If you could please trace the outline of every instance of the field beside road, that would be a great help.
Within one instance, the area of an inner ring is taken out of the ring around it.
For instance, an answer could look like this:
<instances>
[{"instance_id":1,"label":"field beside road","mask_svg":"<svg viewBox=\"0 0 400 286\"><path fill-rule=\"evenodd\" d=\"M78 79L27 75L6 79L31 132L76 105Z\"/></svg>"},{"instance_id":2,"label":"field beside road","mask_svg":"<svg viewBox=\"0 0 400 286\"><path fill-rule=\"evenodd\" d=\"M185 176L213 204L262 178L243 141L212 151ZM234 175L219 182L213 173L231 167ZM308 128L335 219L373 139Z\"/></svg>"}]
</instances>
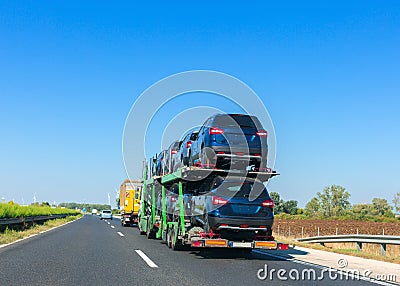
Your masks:
<instances>
[{"instance_id":1,"label":"field beside road","mask_svg":"<svg viewBox=\"0 0 400 286\"><path fill-rule=\"evenodd\" d=\"M275 218L273 235L277 238L284 239L291 243L297 238L310 237L314 236L343 235L358 234L400 236L400 222L376 222L352 220L336 220L314 219L283 219L279 217ZM356 251L357 247L357 243L326 243L324 247L317 245L313 245L302 243L303 246L336 251L353 255L398 263L400 263L400 246L396 245L387 245L386 253L386 257L380 256L380 244L370 244L364 243L362 253Z\"/></svg>"}]
</instances>

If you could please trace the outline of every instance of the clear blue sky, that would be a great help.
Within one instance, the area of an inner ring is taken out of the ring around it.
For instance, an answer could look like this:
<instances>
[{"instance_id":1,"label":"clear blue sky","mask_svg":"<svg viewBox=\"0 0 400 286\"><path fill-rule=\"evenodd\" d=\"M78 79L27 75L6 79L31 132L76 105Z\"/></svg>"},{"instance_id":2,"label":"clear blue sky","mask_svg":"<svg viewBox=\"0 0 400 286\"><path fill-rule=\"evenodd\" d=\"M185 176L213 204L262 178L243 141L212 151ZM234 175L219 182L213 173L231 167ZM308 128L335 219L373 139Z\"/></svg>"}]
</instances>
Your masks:
<instances>
[{"instance_id":1,"label":"clear blue sky","mask_svg":"<svg viewBox=\"0 0 400 286\"><path fill-rule=\"evenodd\" d=\"M65 201L107 202L107 192L113 193L125 177L121 148L124 123L132 104L145 89L155 82L174 73L197 69L217 70L239 78L255 90L267 107L274 123L277 140L276 168L282 175L270 181L269 189L280 193L285 200L296 199L303 205L326 185L341 184L351 193L351 203L368 202L374 197L392 198L400 189L398 178L400 155L399 147L400 137L400 3L396 1L344 1L286 2L282 4L235 4L217 1L196 3L182 2L175 5L165 1L145 6L126 1L116 5L99 1L0 1L0 197L30 204L36 191L38 201L60 202ZM199 100L190 99L190 106L203 105ZM222 102L210 100L220 107L231 109ZM167 121L173 112L166 112L162 121Z\"/></svg>"}]
</instances>

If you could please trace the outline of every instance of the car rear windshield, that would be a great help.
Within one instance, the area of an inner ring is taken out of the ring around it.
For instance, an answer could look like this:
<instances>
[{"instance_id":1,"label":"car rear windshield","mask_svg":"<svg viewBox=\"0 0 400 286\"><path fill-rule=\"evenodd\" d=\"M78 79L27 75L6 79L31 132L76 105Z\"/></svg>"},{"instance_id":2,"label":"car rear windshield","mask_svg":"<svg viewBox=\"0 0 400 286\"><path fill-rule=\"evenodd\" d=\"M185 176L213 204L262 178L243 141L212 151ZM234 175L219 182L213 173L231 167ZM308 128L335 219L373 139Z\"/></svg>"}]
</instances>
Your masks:
<instances>
[{"instance_id":1,"label":"car rear windshield","mask_svg":"<svg viewBox=\"0 0 400 286\"><path fill-rule=\"evenodd\" d=\"M263 183L250 181L239 182L241 181L233 182L225 181L219 186L217 190L218 194L230 197L248 197L250 201L258 198L267 199L269 198L268 193Z\"/></svg>"},{"instance_id":2,"label":"car rear windshield","mask_svg":"<svg viewBox=\"0 0 400 286\"><path fill-rule=\"evenodd\" d=\"M108 210L104 210L103 213L110 213L112 212Z\"/></svg>"},{"instance_id":3,"label":"car rear windshield","mask_svg":"<svg viewBox=\"0 0 400 286\"><path fill-rule=\"evenodd\" d=\"M253 121L257 120L248 115L231 115L233 116L227 115L222 115L224 116L219 116L215 117L214 121L214 125L216 126L227 127L239 127L236 125L238 125L242 128L251 128L256 129L256 123Z\"/></svg>"}]
</instances>

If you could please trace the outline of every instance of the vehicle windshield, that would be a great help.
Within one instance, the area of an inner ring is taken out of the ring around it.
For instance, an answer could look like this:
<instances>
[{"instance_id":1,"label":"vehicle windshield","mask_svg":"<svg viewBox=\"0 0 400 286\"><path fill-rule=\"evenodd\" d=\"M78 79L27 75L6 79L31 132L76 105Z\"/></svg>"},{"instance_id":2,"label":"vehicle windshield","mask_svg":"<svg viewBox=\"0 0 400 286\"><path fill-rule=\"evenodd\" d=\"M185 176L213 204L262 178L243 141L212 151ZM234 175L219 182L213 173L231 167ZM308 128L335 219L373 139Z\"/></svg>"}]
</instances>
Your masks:
<instances>
[{"instance_id":1,"label":"vehicle windshield","mask_svg":"<svg viewBox=\"0 0 400 286\"><path fill-rule=\"evenodd\" d=\"M239 182L241 181L235 182L227 182L225 181L218 187L217 192L222 195L230 197L247 197L252 200L259 198L268 199L269 197L265 187L262 183L258 182L249 181Z\"/></svg>"},{"instance_id":2,"label":"vehicle windshield","mask_svg":"<svg viewBox=\"0 0 400 286\"><path fill-rule=\"evenodd\" d=\"M112 212L108 210L104 210L103 213L110 213Z\"/></svg>"}]
</instances>

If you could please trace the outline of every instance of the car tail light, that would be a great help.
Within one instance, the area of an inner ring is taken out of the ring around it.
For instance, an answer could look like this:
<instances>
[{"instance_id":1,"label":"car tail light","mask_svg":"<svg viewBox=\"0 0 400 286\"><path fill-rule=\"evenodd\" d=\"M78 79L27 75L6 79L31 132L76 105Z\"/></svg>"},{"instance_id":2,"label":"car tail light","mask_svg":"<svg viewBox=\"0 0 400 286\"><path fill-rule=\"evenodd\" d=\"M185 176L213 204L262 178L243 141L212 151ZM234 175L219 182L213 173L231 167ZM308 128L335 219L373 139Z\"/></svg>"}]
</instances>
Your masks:
<instances>
[{"instance_id":1,"label":"car tail light","mask_svg":"<svg viewBox=\"0 0 400 286\"><path fill-rule=\"evenodd\" d=\"M220 224L220 226L224 227L228 226L228 224Z\"/></svg>"},{"instance_id":2,"label":"car tail light","mask_svg":"<svg viewBox=\"0 0 400 286\"><path fill-rule=\"evenodd\" d=\"M188 141L186 144L186 147L187 149L191 147L192 143L192 141Z\"/></svg>"},{"instance_id":3,"label":"car tail light","mask_svg":"<svg viewBox=\"0 0 400 286\"><path fill-rule=\"evenodd\" d=\"M263 202L262 201L262 206L269 208L273 208L274 206L274 201L271 199L269 199L267 200Z\"/></svg>"},{"instance_id":4,"label":"car tail light","mask_svg":"<svg viewBox=\"0 0 400 286\"><path fill-rule=\"evenodd\" d=\"M240 228L248 228L249 227L248 224L242 224L241 223Z\"/></svg>"},{"instance_id":5,"label":"car tail light","mask_svg":"<svg viewBox=\"0 0 400 286\"><path fill-rule=\"evenodd\" d=\"M175 202L176 200L177 199L173 196L170 197L170 202Z\"/></svg>"},{"instance_id":6,"label":"car tail light","mask_svg":"<svg viewBox=\"0 0 400 286\"><path fill-rule=\"evenodd\" d=\"M224 132L224 130L220 128L216 127L211 127L209 130L209 134L212 135L219 134L223 134Z\"/></svg>"},{"instance_id":7,"label":"car tail light","mask_svg":"<svg viewBox=\"0 0 400 286\"><path fill-rule=\"evenodd\" d=\"M261 131L257 131L256 134L257 136L262 137L267 137L268 134L267 131L263 130L259 130Z\"/></svg>"},{"instance_id":8,"label":"car tail light","mask_svg":"<svg viewBox=\"0 0 400 286\"><path fill-rule=\"evenodd\" d=\"M213 196L212 199L212 204L215 205L224 205L228 203L228 200L215 196Z\"/></svg>"},{"instance_id":9,"label":"car tail light","mask_svg":"<svg viewBox=\"0 0 400 286\"><path fill-rule=\"evenodd\" d=\"M254 156L261 156L261 154L254 154Z\"/></svg>"},{"instance_id":10,"label":"car tail light","mask_svg":"<svg viewBox=\"0 0 400 286\"><path fill-rule=\"evenodd\" d=\"M171 154L175 155L176 154L178 153L177 150L171 150Z\"/></svg>"},{"instance_id":11,"label":"car tail light","mask_svg":"<svg viewBox=\"0 0 400 286\"><path fill-rule=\"evenodd\" d=\"M217 152L217 154L222 155L226 153L224 152L221 151Z\"/></svg>"},{"instance_id":12,"label":"car tail light","mask_svg":"<svg viewBox=\"0 0 400 286\"><path fill-rule=\"evenodd\" d=\"M243 156L244 154L244 152L236 152L236 155Z\"/></svg>"}]
</instances>

